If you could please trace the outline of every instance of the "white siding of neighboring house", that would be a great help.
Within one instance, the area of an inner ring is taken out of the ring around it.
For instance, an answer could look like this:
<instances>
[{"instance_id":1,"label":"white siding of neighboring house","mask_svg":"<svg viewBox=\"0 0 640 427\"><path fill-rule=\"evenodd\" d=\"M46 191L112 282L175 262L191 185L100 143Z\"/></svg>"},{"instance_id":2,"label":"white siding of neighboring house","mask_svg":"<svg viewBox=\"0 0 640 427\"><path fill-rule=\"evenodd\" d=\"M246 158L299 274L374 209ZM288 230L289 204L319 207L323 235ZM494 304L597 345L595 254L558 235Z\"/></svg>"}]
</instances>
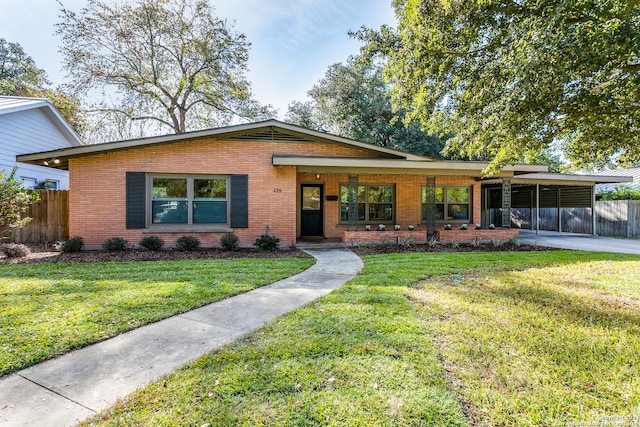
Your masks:
<instances>
[{"instance_id":1,"label":"white siding of neighboring house","mask_svg":"<svg viewBox=\"0 0 640 427\"><path fill-rule=\"evenodd\" d=\"M68 189L69 185L68 172L51 168L20 163L16 163L15 155L46 151L70 147L69 143L62 133L46 115L45 109L35 108L0 115L0 168L8 175L16 164L18 168L16 178L26 178L25 182L29 187L33 180L39 181L52 180L58 182L58 189Z\"/></svg>"}]
</instances>

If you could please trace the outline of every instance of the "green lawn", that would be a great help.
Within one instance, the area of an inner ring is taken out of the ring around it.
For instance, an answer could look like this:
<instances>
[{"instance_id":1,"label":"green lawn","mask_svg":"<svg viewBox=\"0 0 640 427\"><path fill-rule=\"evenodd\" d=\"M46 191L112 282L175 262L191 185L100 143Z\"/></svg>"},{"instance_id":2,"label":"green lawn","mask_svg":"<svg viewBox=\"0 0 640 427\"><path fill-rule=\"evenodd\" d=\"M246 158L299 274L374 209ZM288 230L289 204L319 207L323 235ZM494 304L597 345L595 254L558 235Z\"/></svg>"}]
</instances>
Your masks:
<instances>
[{"instance_id":1,"label":"green lawn","mask_svg":"<svg viewBox=\"0 0 640 427\"><path fill-rule=\"evenodd\" d=\"M77 264L50 263L26 265L0 265L0 376L79 347L108 338L128 330L285 278L301 271L313 264L313 259L287 258L267 259L220 259L189 261Z\"/></svg>"},{"instance_id":2,"label":"green lawn","mask_svg":"<svg viewBox=\"0 0 640 427\"><path fill-rule=\"evenodd\" d=\"M640 398L640 257L566 251L521 253L425 253L366 256L364 272L343 287L301 309L279 319L241 341L214 352L125 399L95 425L192 425L389 426L394 425L459 426L566 425L570 422L593 422L636 414Z\"/></svg>"}]
</instances>

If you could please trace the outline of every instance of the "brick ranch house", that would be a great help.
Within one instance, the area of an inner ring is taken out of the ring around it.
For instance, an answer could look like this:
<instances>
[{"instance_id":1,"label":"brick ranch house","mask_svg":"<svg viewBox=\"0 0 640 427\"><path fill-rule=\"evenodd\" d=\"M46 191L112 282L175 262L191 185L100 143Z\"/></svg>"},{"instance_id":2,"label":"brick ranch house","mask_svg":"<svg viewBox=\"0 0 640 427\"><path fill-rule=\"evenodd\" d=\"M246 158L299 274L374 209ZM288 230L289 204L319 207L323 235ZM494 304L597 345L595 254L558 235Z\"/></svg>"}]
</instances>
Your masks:
<instances>
[{"instance_id":1,"label":"brick ranch house","mask_svg":"<svg viewBox=\"0 0 640 427\"><path fill-rule=\"evenodd\" d=\"M181 235L194 235L206 246L218 246L223 233L235 232L243 246L250 246L261 234L268 233L281 239L281 245L295 244L298 239L331 238L347 242L395 240L411 235L419 243L438 230L441 241L461 241L494 237L504 240L518 232L509 226L488 229L492 204L497 204L504 218L509 218L512 184L535 185L539 173L544 182L579 184L593 193L594 177L583 178L567 175L548 174L545 165L509 165L489 181L482 180L483 162L442 161L356 141L274 120L186 133L84 146L18 156L18 161L36 164L55 158L57 168L70 171L70 236L82 236L87 247L100 247L106 238L123 237L133 244L150 235L161 236L169 246ZM609 182L613 177L598 177L598 182ZM496 190L505 197L496 202ZM460 230L462 224L468 224L468 230ZM386 231L376 231L381 223ZM475 224L482 224L482 230L476 230ZM450 223L452 230L443 230Z\"/></svg>"}]
</instances>

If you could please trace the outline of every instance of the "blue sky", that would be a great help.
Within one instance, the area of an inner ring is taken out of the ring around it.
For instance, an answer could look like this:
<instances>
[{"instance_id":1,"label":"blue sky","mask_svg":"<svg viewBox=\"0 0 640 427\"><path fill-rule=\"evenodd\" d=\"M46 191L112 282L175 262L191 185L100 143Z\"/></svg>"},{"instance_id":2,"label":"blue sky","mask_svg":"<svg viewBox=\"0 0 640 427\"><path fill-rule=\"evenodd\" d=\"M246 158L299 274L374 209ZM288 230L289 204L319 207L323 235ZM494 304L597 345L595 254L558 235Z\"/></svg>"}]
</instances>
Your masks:
<instances>
[{"instance_id":1,"label":"blue sky","mask_svg":"<svg viewBox=\"0 0 640 427\"><path fill-rule=\"evenodd\" d=\"M290 102L305 100L307 91L324 75L329 65L347 60L348 55L358 53L359 43L349 38L347 32L364 26L376 28L383 24L396 25L390 0L211 0L219 17L235 23L235 29L246 34L251 46L248 77L252 84L254 95L261 103L273 105L283 117ZM56 85L65 82L65 72L60 69L62 64L61 56L58 52L59 38L54 35L55 23L59 21L59 7L56 0L1 0L0 17L0 37L21 44L27 54L31 56L39 67L45 69L51 81ZM61 0L66 8L77 11L85 4L86 0Z\"/></svg>"}]
</instances>

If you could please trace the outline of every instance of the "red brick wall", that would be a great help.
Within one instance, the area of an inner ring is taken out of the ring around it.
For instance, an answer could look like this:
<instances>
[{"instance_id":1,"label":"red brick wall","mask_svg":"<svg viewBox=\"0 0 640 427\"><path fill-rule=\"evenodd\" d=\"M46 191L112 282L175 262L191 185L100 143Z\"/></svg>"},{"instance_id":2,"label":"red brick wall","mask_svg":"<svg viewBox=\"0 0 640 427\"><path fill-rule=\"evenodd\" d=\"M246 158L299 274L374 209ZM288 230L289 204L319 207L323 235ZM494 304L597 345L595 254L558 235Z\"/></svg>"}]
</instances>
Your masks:
<instances>
[{"instance_id":1,"label":"red brick wall","mask_svg":"<svg viewBox=\"0 0 640 427\"><path fill-rule=\"evenodd\" d=\"M411 231L406 230L392 231L372 231L368 232L362 231L345 231L341 241L348 243L370 242L379 243L386 241L390 241L394 243L401 242L408 236L413 237L416 243L426 243L426 230L423 229ZM507 241L511 237L518 234L518 230L511 229L477 230L472 229L464 230L455 229L453 230L444 230L440 229L438 241L444 243L460 242L473 242L476 238L488 243L492 238L496 238L503 242Z\"/></svg>"},{"instance_id":2,"label":"red brick wall","mask_svg":"<svg viewBox=\"0 0 640 427\"><path fill-rule=\"evenodd\" d=\"M154 173L198 174L249 174L249 228L234 230L244 245L252 244L267 229L281 240L282 245L289 245L296 240L297 185L295 166L272 166L272 153L282 153L365 157L372 155L367 151L335 144L274 142L230 142L211 140L191 140L177 143L141 148L77 158L70 160L70 236L82 236L87 247L100 247L106 238L118 236L127 239L130 244L138 244L141 238L150 234L160 235L168 245L173 245L176 238L186 234L198 236L204 246L217 246L223 233L192 233L183 231L174 233L125 228L125 175L127 171Z\"/></svg>"},{"instance_id":3,"label":"red brick wall","mask_svg":"<svg viewBox=\"0 0 640 427\"><path fill-rule=\"evenodd\" d=\"M125 175L127 171L152 173L199 174L249 174L249 228L234 230L243 245L250 245L267 230L281 239L281 246L294 243L300 232L300 183L324 183L325 237L341 237L347 226L339 223L339 201L326 201L326 195L339 195L339 184L348 182L348 174L322 174L317 181L314 174L297 174L294 166L272 166L273 153L354 157L383 156L362 149L329 143L255 142L223 141L201 139L76 158L69 162L70 178L70 236L82 236L87 247L100 247L106 238L123 237L136 246L142 237L152 234L161 236L170 247L181 235L196 235L204 246L217 246L224 231L212 232L165 232L157 230L125 229ZM396 222L406 229L409 223L420 229L420 189L425 183L425 177L416 175L359 175L359 183L387 183L396 185ZM437 177L436 185L473 185L473 223L480 223L480 184L471 177Z\"/></svg>"}]
</instances>

